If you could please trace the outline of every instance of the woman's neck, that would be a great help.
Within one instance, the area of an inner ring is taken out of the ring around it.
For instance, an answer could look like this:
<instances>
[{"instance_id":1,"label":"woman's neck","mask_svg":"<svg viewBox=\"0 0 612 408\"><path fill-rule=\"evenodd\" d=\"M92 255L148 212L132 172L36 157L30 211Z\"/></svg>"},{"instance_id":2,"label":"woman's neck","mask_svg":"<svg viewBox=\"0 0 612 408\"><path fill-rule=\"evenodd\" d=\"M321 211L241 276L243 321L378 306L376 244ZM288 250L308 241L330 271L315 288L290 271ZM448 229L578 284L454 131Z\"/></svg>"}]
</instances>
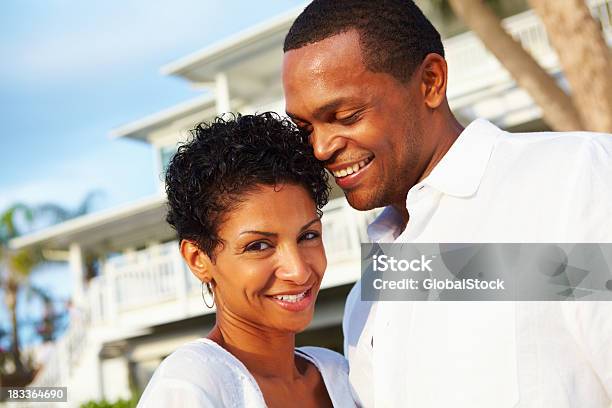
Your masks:
<instances>
[{"instance_id":1,"label":"woman's neck","mask_svg":"<svg viewBox=\"0 0 612 408\"><path fill-rule=\"evenodd\" d=\"M297 368L295 360L295 333L281 333L256 327L238 319L226 318L218 313L216 325L207 337L220 345L241 361L255 377L270 379L280 379L291 381L301 376Z\"/></svg>"}]
</instances>

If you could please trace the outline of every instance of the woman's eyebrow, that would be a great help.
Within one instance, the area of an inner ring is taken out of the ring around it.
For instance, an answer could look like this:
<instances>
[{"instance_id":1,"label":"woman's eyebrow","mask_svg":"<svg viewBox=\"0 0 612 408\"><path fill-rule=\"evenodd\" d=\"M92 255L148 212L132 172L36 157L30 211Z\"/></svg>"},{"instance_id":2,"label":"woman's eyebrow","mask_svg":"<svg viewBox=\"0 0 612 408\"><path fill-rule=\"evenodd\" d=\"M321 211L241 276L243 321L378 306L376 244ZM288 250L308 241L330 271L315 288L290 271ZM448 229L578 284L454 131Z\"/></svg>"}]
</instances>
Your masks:
<instances>
[{"instance_id":1,"label":"woman's eyebrow","mask_svg":"<svg viewBox=\"0 0 612 408\"><path fill-rule=\"evenodd\" d=\"M248 231L243 231L238 235L249 234L256 234L260 235L273 237L279 235L276 233L268 232L264 231L252 230L246 230Z\"/></svg>"},{"instance_id":2,"label":"woman's eyebrow","mask_svg":"<svg viewBox=\"0 0 612 408\"><path fill-rule=\"evenodd\" d=\"M251 234L256 234L271 237L275 237L279 235L276 233L264 231L254 230L245 230L247 231L243 231L238 235ZM320 222L320 217L319 219L318 217L313 219L299 229L302 231L306 229L315 223Z\"/></svg>"},{"instance_id":3,"label":"woman's eyebrow","mask_svg":"<svg viewBox=\"0 0 612 408\"><path fill-rule=\"evenodd\" d=\"M316 218L315 218L303 226L300 230L301 231L305 230L313 224L318 222L320 223L321 221L319 217L318 217Z\"/></svg>"}]
</instances>

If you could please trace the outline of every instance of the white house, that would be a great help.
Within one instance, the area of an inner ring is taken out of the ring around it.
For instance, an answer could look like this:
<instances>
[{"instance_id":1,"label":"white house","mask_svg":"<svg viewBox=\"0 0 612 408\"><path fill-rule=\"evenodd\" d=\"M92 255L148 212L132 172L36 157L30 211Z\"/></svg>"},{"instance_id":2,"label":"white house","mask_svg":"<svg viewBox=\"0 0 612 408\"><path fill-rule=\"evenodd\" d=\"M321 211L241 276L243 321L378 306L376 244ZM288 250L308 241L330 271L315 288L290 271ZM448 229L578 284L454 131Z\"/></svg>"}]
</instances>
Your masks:
<instances>
[{"instance_id":1,"label":"white house","mask_svg":"<svg viewBox=\"0 0 612 408\"><path fill-rule=\"evenodd\" d=\"M189 85L203 89L202 96L113 130L112 136L152 144L158 165L153 174L160 186L158 194L121 207L80 217L12 241L11 245L16 248L40 245L47 249L68 250L74 288L73 301L75 305L69 329L56 346L51 358L37 376L33 385L67 386L71 407L87 399L129 397L131 388L142 388L160 361L182 343L205 334L214 325L214 314L202 302L199 283L189 272L180 257L174 234L164 221L166 211L161 173L178 142L185 139L196 123L212 119L216 114L231 111L246 113L269 110L284 112L280 74L283 38L300 10L293 10L162 67L163 74L182 77ZM451 106L462 121L467 122L476 117L484 117L507 129L534 130L545 129L539 109L471 32L444 40L449 68L449 98ZM329 263L312 326L298 337L299 344L315 344L341 350L341 319L345 297L360 272L360 241L364 241L366 226L375 214L357 212L350 208L336 187L324 212L324 237ZM559 64L547 40L543 26L530 10L504 20L505 27L553 74L559 74ZM611 0L595 0L590 2L594 14L601 20L608 40L612 39ZM92 277L86 266L96 258L99 274Z\"/></svg>"}]
</instances>

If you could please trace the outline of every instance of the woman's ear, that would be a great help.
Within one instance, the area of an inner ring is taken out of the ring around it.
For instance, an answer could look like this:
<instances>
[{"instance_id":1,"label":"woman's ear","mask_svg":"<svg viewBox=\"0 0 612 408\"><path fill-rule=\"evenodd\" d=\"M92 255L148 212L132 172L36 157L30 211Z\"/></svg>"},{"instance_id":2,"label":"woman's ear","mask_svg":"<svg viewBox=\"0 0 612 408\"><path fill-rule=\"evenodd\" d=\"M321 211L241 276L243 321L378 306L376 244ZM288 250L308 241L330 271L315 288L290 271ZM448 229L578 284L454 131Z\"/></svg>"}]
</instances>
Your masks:
<instances>
[{"instance_id":1,"label":"woman's ear","mask_svg":"<svg viewBox=\"0 0 612 408\"><path fill-rule=\"evenodd\" d=\"M180 244L180 251L182 256L192 273L202 282L208 283L212 281L212 271L213 263L207 254L202 250L198 246L195 242L189 240L183 239Z\"/></svg>"}]
</instances>

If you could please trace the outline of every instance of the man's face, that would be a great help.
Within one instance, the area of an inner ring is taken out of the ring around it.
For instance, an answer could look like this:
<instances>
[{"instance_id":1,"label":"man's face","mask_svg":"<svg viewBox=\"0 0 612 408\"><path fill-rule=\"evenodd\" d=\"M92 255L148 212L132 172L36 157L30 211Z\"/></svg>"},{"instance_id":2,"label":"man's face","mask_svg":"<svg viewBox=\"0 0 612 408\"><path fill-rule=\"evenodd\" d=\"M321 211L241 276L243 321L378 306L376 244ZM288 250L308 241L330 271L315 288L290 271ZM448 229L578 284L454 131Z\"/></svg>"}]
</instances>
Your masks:
<instances>
[{"instance_id":1,"label":"man's face","mask_svg":"<svg viewBox=\"0 0 612 408\"><path fill-rule=\"evenodd\" d=\"M406 193L418 180L427 161L423 148L424 132L423 119L425 115L419 81L412 79L402 83L389 74L373 72L367 69L363 61L358 32L353 30L323 40L286 53L283 62L283 80L287 113L299 127L309 132L316 157L325 163L326 168L334 175L336 182L344 191L351 206L362 211L392 204L405 205Z\"/></svg>"}]
</instances>

